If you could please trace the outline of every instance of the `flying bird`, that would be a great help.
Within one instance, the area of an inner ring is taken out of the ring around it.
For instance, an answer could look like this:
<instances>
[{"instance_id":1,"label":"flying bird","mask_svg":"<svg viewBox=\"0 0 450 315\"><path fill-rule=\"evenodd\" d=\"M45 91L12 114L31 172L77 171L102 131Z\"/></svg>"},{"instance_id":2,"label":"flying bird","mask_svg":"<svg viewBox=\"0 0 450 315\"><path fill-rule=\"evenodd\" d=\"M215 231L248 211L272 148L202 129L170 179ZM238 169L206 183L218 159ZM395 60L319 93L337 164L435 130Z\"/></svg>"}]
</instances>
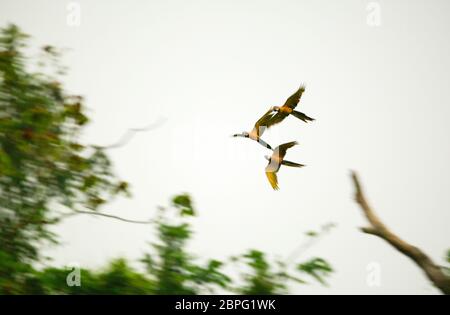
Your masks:
<instances>
[{"instance_id":1,"label":"flying bird","mask_svg":"<svg viewBox=\"0 0 450 315\"><path fill-rule=\"evenodd\" d=\"M279 190L278 183L277 173L282 165L293 167L304 167L305 165L300 164L284 160L284 158L288 149L299 144L295 141L289 142L276 147L272 155L273 156L264 156L269 162L265 170L266 175L271 185L274 190Z\"/></svg>"},{"instance_id":2,"label":"flying bird","mask_svg":"<svg viewBox=\"0 0 450 315\"><path fill-rule=\"evenodd\" d=\"M281 122L290 115L292 115L306 123L310 121L314 121L314 119L301 112L295 110L295 109L299 102L302 95L305 90L305 86L301 85L299 89L292 95L287 99L284 105L280 107L278 106L272 106L272 110L277 112L270 120L267 124L268 127L270 127Z\"/></svg>"},{"instance_id":3,"label":"flying bird","mask_svg":"<svg viewBox=\"0 0 450 315\"><path fill-rule=\"evenodd\" d=\"M249 132L245 132L245 131L240 134L234 134L233 137L244 137L256 141L263 146L271 150L273 150L271 146L267 143L261 139L261 137L267 128L267 125L270 120L274 117L275 113L273 109L272 108L264 114L255 124L253 129Z\"/></svg>"}]
</instances>

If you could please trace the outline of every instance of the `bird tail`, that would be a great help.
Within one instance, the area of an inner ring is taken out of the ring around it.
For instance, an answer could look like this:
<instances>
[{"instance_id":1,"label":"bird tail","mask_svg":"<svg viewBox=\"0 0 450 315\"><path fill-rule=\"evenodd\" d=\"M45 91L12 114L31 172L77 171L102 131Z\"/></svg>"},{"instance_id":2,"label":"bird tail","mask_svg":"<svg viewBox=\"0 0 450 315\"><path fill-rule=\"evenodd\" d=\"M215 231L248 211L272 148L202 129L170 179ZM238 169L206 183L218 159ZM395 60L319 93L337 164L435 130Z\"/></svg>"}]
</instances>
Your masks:
<instances>
[{"instance_id":1,"label":"bird tail","mask_svg":"<svg viewBox=\"0 0 450 315\"><path fill-rule=\"evenodd\" d=\"M293 110L295 111L292 112L292 116L293 115L297 118L305 122L306 124L309 121L314 121L315 119L310 117L305 114L301 112Z\"/></svg>"},{"instance_id":2,"label":"bird tail","mask_svg":"<svg viewBox=\"0 0 450 315\"><path fill-rule=\"evenodd\" d=\"M274 172L266 172L266 175L270 183L270 184L274 190L279 190L278 182L276 173Z\"/></svg>"},{"instance_id":3,"label":"bird tail","mask_svg":"<svg viewBox=\"0 0 450 315\"><path fill-rule=\"evenodd\" d=\"M289 161L285 160L280 164L287 166L293 167L297 167L300 168L305 166L305 165Z\"/></svg>"}]
</instances>

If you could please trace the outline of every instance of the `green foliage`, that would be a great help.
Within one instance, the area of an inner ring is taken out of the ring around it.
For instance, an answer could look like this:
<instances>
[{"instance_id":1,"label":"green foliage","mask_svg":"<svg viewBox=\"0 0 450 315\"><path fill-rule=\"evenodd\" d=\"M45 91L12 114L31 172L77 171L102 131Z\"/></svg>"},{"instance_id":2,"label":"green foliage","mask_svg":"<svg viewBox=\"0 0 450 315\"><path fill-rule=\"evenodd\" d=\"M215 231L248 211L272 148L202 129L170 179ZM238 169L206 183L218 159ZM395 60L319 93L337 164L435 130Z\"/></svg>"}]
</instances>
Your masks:
<instances>
[{"instance_id":1,"label":"green foliage","mask_svg":"<svg viewBox=\"0 0 450 315\"><path fill-rule=\"evenodd\" d=\"M82 97L67 94L56 79L42 73L30 72L23 51L26 37L16 26L12 25L0 31L0 243L0 256L7 261L17 262L17 264L0 264L0 292L11 292L12 284L24 281L22 275L24 270L29 269L31 263L39 258L37 246L44 241L54 241L54 237L47 229L48 225L57 222L58 218L51 215L51 208L58 204L73 209L86 207L95 210L114 195L122 191L126 185L115 178L111 171L111 162L100 147L86 147L77 141L82 128L88 121L84 109ZM43 53L49 57L56 58L53 49L44 49Z\"/></svg>"},{"instance_id":2,"label":"green foliage","mask_svg":"<svg viewBox=\"0 0 450 315\"><path fill-rule=\"evenodd\" d=\"M242 294L250 294L263 295L288 293L288 282L305 283L305 281L288 272L288 266L282 261L269 262L266 254L257 250L251 250L235 258L235 262L242 262L248 271L235 281L223 272L224 263L218 260L210 259L203 264L197 263L193 255L187 251L186 246L192 235L190 224L185 221L185 216L175 207L176 216L169 216L170 209L161 209L160 215L156 221L157 242L153 244L153 250L142 259L147 271L146 273L139 272L134 269L123 259L113 260L105 269L98 271L84 269L80 270L81 286L69 286L66 279L73 269L46 268L42 271L36 271L28 265L20 271L17 262L1 257L0 264L4 268L9 267L22 277L20 281L9 283L8 290L3 292L10 294L69 294L73 295L120 294L191 294L214 293L217 288ZM298 269L302 272L312 276L320 282L325 283L323 279L332 272L330 265L322 259L316 258L299 265Z\"/></svg>"},{"instance_id":3,"label":"green foliage","mask_svg":"<svg viewBox=\"0 0 450 315\"><path fill-rule=\"evenodd\" d=\"M194 257L188 253L186 249L187 241L191 238L192 234L189 224L185 222L178 223L170 222L167 213L167 209L161 209L161 214L156 222L159 242L153 244L153 254L147 254L142 261L146 264L149 273L155 281L155 294L196 294L204 292L212 292L216 286L225 288L230 280L226 275L221 272L222 262L215 260L210 260L203 266L199 265L194 262ZM172 199L172 204L175 208L178 214L178 219L182 220L187 215L192 217L195 213L191 199L189 195L184 194L177 196Z\"/></svg>"},{"instance_id":4,"label":"green foliage","mask_svg":"<svg viewBox=\"0 0 450 315\"><path fill-rule=\"evenodd\" d=\"M0 294L19 294L26 293L28 287L27 283L34 271L31 265L26 261L24 262L16 259L17 255L13 253L8 253L8 251L2 248L7 246L6 241L2 241L0 244Z\"/></svg>"},{"instance_id":5,"label":"green foliage","mask_svg":"<svg viewBox=\"0 0 450 315\"><path fill-rule=\"evenodd\" d=\"M263 252L256 250L250 250L238 259L243 259L244 263L250 268L250 272L243 275L244 284L235 290L239 293L247 295L266 295L282 293L286 290L286 286L287 274L281 271L272 271L273 268L267 260L265 255Z\"/></svg>"},{"instance_id":6,"label":"green foliage","mask_svg":"<svg viewBox=\"0 0 450 315\"><path fill-rule=\"evenodd\" d=\"M333 272L333 270L330 264L323 259L321 258L314 258L306 262L302 263L297 266L298 270L307 274L311 276L315 279L321 283L325 285L326 283L324 278Z\"/></svg>"},{"instance_id":7,"label":"green foliage","mask_svg":"<svg viewBox=\"0 0 450 315\"><path fill-rule=\"evenodd\" d=\"M81 286L67 286L66 279L70 271L65 269L49 268L36 274L34 294L62 294L85 295L105 294L120 295L132 295L152 294L153 290L153 283L143 275L131 268L124 259L116 259L111 262L105 270L97 272L93 272L85 269L80 270Z\"/></svg>"},{"instance_id":8,"label":"green foliage","mask_svg":"<svg viewBox=\"0 0 450 315\"><path fill-rule=\"evenodd\" d=\"M190 196L187 194L181 194L183 195L178 195L173 198L172 201L172 205L175 207L180 211L180 215L185 216L195 216L195 212L192 203Z\"/></svg>"},{"instance_id":9,"label":"green foliage","mask_svg":"<svg viewBox=\"0 0 450 315\"><path fill-rule=\"evenodd\" d=\"M306 282L289 270L289 266L284 261L276 261L272 263L267 260L266 256L263 252L256 250L251 250L236 259L243 261L251 271L243 275L244 285L234 289L237 293L249 295L267 295L288 293L288 283L294 283L305 284ZM298 269L302 272L312 276L321 283L325 284L323 279L333 271L330 266L324 259L315 259L300 265L304 267ZM327 266L328 272L324 273L325 266Z\"/></svg>"},{"instance_id":10,"label":"green foliage","mask_svg":"<svg viewBox=\"0 0 450 315\"><path fill-rule=\"evenodd\" d=\"M240 275L240 278L235 281L223 272L225 265L220 260L209 259L203 264L198 263L194 256L186 249L188 242L192 236L192 230L182 209L189 208L195 213L190 195L184 194L172 198L173 208L160 208L160 212L155 224L158 241L152 244L152 251L146 254L142 260L147 270L147 274L142 274L135 271L122 259L114 260L104 271L96 272L85 270L81 270L82 282L82 287L67 287L66 280L69 270L50 268L38 273L37 279L28 282L33 283L32 292L42 292L48 294L191 294L214 293L219 288L241 294L256 295L282 294L288 292L288 282L305 284L307 282L288 271L288 266L282 261L269 262L266 254L258 250L251 250L233 259L248 271ZM324 285L324 280L332 271L332 267L324 260L317 257L297 266L300 272L311 276Z\"/></svg>"},{"instance_id":11,"label":"green foliage","mask_svg":"<svg viewBox=\"0 0 450 315\"><path fill-rule=\"evenodd\" d=\"M316 231L312 230L305 233L305 235L311 238L318 238L329 232L336 227L336 224L334 223L328 223L321 226L319 231Z\"/></svg>"},{"instance_id":12,"label":"green foliage","mask_svg":"<svg viewBox=\"0 0 450 315\"><path fill-rule=\"evenodd\" d=\"M318 232L314 231L309 231L304 234L307 236L313 238L313 237L317 237L319 234Z\"/></svg>"},{"instance_id":13,"label":"green foliage","mask_svg":"<svg viewBox=\"0 0 450 315\"><path fill-rule=\"evenodd\" d=\"M287 293L288 289L288 283L306 284L306 281L296 275L290 270L289 265L282 261L271 262L266 258L266 254L257 250L250 250L244 255L236 257L233 261L244 262L250 271L243 274L242 278L245 284L233 289L239 294L254 295L266 295ZM297 271L312 277L324 286L325 284L325 278L329 276L333 271L331 265L323 259L319 258L315 258L297 265Z\"/></svg>"},{"instance_id":14,"label":"green foliage","mask_svg":"<svg viewBox=\"0 0 450 315\"><path fill-rule=\"evenodd\" d=\"M101 147L85 145L79 142L80 133L89 121L81 96L72 95L64 91L56 77L46 71L32 72L33 64L29 64L24 52L27 37L13 24L0 31L0 294L189 294L210 293L220 288L246 294L273 294L287 292L286 281L304 282L288 274L286 265L281 262L271 263L263 252L252 250L239 257L250 271L242 277L242 286L232 286L232 279L223 272L225 265L220 260L208 259L201 263L188 251L187 246L193 234L189 222L196 214L191 197L187 194L176 195L171 201L172 209L162 209L155 221L157 241L152 244L152 250L143 259L146 273L136 271L123 259L113 260L105 269L98 271L81 269L81 286L69 286L66 279L72 270L56 268L35 269L35 263L40 261L39 249L44 242L56 242L56 237L48 231L50 225L58 223L60 218L53 209L79 210L88 209L96 211L116 195L122 193L128 194L128 184L117 179L113 174L110 160ZM308 273L320 281L332 271L325 261L317 259L299 266L299 270ZM53 47L45 46L42 52L45 58L61 72L61 68L58 64L58 54ZM45 66L46 61L36 63Z\"/></svg>"},{"instance_id":15,"label":"green foliage","mask_svg":"<svg viewBox=\"0 0 450 315\"><path fill-rule=\"evenodd\" d=\"M129 266L128 266L126 261L122 259L119 259L112 262L108 268L97 276L97 281L101 288L99 293L104 294L148 294L152 293L154 284L144 275L135 271Z\"/></svg>"},{"instance_id":16,"label":"green foliage","mask_svg":"<svg viewBox=\"0 0 450 315\"><path fill-rule=\"evenodd\" d=\"M288 292L288 283L306 284L306 281L296 275L298 273L305 275L309 275L321 284L326 285L325 279L332 274L333 270L330 264L323 259L319 258L311 259L303 263L298 264L294 270L291 270L291 261L300 254L297 248L286 261L278 260L271 263L263 252L256 250L251 250L241 256L234 257L232 261L244 263L250 271L242 275L244 282L242 286L232 289L236 292L242 294L280 294ZM333 229L336 225L333 223L329 223L322 226L319 231L309 231L304 234L308 237L308 242L302 245L301 249L311 246L318 239Z\"/></svg>"}]
</instances>

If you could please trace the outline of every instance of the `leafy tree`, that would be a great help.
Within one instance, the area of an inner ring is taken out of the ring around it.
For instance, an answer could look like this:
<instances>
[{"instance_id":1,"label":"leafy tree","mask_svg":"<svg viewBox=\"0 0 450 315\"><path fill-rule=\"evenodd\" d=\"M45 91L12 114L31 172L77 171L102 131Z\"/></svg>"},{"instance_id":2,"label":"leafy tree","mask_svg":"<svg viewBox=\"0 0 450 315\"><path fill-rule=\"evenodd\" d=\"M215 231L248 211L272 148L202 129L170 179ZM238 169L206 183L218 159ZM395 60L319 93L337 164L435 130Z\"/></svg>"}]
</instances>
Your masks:
<instances>
[{"instance_id":1,"label":"leafy tree","mask_svg":"<svg viewBox=\"0 0 450 315\"><path fill-rule=\"evenodd\" d=\"M328 276L333 272L333 268L331 266L328 262L321 258L314 258L302 263L297 265L298 270L312 277L319 282L324 285L326 284L325 279Z\"/></svg>"},{"instance_id":2,"label":"leafy tree","mask_svg":"<svg viewBox=\"0 0 450 315\"><path fill-rule=\"evenodd\" d=\"M284 270L282 263L278 263L279 270L275 271L272 265L267 261L266 256L263 252L256 250L250 250L242 256L237 257L236 261L242 260L250 268L250 272L242 274L242 276L244 283L242 286L234 290L238 293L249 295L259 295L257 294L265 295L283 293L286 291L286 280L288 280L289 276Z\"/></svg>"},{"instance_id":3,"label":"leafy tree","mask_svg":"<svg viewBox=\"0 0 450 315\"><path fill-rule=\"evenodd\" d=\"M81 286L67 286L66 281L68 270L55 268L48 268L35 274L34 287L30 291L30 286L28 286L28 293L41 294L72 294L77 295L81 294L85 295L106 294L116 295L139 294L153 294L153 284L146 276L130 267L125 259L117 259L110 262L106 269L98 272L95 272L84 269L80 270L81 280Z\"/></svg>"},{"instance_id":4,"label":"leafy tree","mask_svg":"<svg viewBox=\"0 0 450 315\"><path fill-rule=\"evenodd\" d=\"M28 63L24 51L27 37L14 24L0 30L0 294L189 294L210 293L219 288L246 294L270 294L286 292L286 280L304 281L289 275L283 262L268 262L264 253L253 249L241 257L252 271L244 275L242 288L232 287L232 279L223 272L224 263L211 258L200 264L186 247L193 233L189 222L196 214L191 198L187 193L173 197L170 208L161 208L154 224L156 229L158 241L152 244L152 251L143 258L147 273L135 271L124 259L113 259L105 269L98 271L81 269L82 283L80 287L67 285L68 269L52 268L37 271L34 266L40 259L39 250L45 242L57 243L57 238L49 230L49 226L58 222L68 214L80 213L99 214L98 209L119 193L128 193L128 184L120 180L113 174L111 162L102 147L85 145L79 142L80 133L89 120L86 115L82 97L65 92L57 80L61 69L58 63L58 54L52 46L43 47L44 62L37 63L39 71L31 71L35 65ZM317 260L298 268L320 280L332 270L323 260ZM57 68L56 75L49 75L46 67L48 61ZM58 211L64 209L66 213L62 215ZM134 221L118 218L128 222ZM102 214L107 217L118 217Z\"/></svg>"},{"instance_id":5,"label":"leafy tree","mask_svg":"<svg viewBox=\"0 0 450 315\"><path fill-rule=\"evenodd\" d=\"M249 295L260 295L283 294L288 292L288 284L293 283L306 284L307 282L301 278L292 271L290 271L289 264L280 260L271 263L263 252L256 250L250 250L242 256L235 257L233 261L242 262L247 265L249 272L243 274L241 279L245 282L240 286L234 289L237 293ZM315 258L303 263L297 265L297 273L309 275L322 284L325 284L325 278L333 272L331 265L323 259L319 258Z\"/></svg>"},{"instance_id":6,"label":"leafy tree","mask_svg":"<svg viewBox=\"0 0 450 315\"><path fill-rule=\"evenodd\" d=\"M83 99L79 96L67 94L56 79L46 74L31 72L23 52L26 36L13 24L0 31L0 227L0 261L0 293L19 293L17 285L24 282L27 274L31 271L31 263L39 259L38 246L45 241L55 241L54 235L49 232L48 226L57 222L58 218L51 210L62 206L74 210L86 207L95 211L110 198L120 192L126 191L127 184L116 179L111 170L111 162L101 148L81 144L78 140L81 131L88 121L84 111ZM55 53L53 49L45 47L43 51L48 58L55 58Z\"/></svg>"},{"instance_id":7,"label":"leafy tree","mask_svg":"<svg viewBox=\"0 0 450 315\"><path fill-rule=\"evenodd\" d=\"M230 280L221 270L223 263L217 260L208 260L204 266L196 264L192 255L187 252L186 245L192 234L190 226L186 221L186 217L193 217L195 213L190 196L185 194L177 196L172 199L172 209L160 208L160 212L156 221L156 225L159 242L153 244L154 254L147 254L143 260L147 267L148 272L155 282L155 294L195 294L208 292L212 292L216 286L226 288ZM182 222L170 222L168 211L172 210L176 211L175 218Z\"/></svg>"},{"instance_id":8,"label":"leafy tree","mask_svg":"<svg viewBox=\"0 0 450 315\"><path fill-rule=\"evenodd\" d=\"M224 262L212 259L207 260L205 264L197 264L195 258L185 247L192 236L189 220L196 214L190 195L182 194L172 198L172 208L161 208L155 223L158 241L152 244L153 250L142 259L148 273L140 273L131 268L124 259L115 259L103 270L99 271L81 270L82 286L67 287L66 280L69 271L65 269L48 268L40 272L35 271L34 276L29 279L23 291L27 293L38 294L189 294L214 293L217 288L242 294L255 295L282 294L288 292L287 283L292 282L304 284L307 282L287 271L289 266L283 261L269 262L266 254L258 250L250 250L242 255L231 258L235 262L241 263L248 272L242 274L235 281L223 272ZM315 258L298 265L297 273L310 275L321 283L325 284L324 278L332 272L332 268L324 259Z\"/></svg>"},{"instance_id":9,"label":"leafy tree","mask_svg":"<svg viewBox=\"0 0 450 315\"><path fill-rule=\"evenodd\" d=\"M145 256L143 261L148 273L139 272L134 269L123 259L116 259L110 262L107 267L99 271L80 269L81 286L68 286L67 278L72 269L47 268L41 271L37 271L31 268L23 282L17 284L16 293L37 294L64 294L83 295L110 294L114 295L137 294L189 294L212 293L219 287L226 291L231 291L241 294L282 294L288 292L287 283L294 282L303 284L307 282L287 271L289 266L283 261L269 262L266 254L257 250L250 250L242 255L232 258L236 262L242 262L248 271L235 281L221 270L226 265L221 261L210 259L204 264L198 264L192 255L185 248L192 235L189 220L195 212L189 195L184 194L173 198L172 202L173 208L160 208L160 213L155 222L158 239L153 245L153 251ZM330 266L324 259L315 258L298 265L298 271L311 276L323 284L325 277L333 271Z\"/></svg>"}]
</instances>

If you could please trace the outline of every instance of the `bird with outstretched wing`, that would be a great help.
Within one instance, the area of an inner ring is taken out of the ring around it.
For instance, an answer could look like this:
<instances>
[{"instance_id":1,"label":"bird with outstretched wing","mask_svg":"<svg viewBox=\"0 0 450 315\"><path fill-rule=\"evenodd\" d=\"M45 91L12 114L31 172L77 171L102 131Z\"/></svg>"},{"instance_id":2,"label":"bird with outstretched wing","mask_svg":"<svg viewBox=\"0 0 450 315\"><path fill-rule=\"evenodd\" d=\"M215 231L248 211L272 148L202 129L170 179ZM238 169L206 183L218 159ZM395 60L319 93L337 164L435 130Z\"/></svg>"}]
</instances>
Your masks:
<instances>
[{"instance_id":1,"label":"bird with outstretched wing","mask_svg":"<svg viewBox=\"0 0 450 315\"><path fill-rule=\"evenodd\" d=\"M300 101L301 97L305 90L305 86L301 85L297 91L287 99L284 105L280 107L276 106L272 107L273 110L277 112L267 123L267 127L270 127L279 123L283 121L287 116L292 115L306 123L310 121L314 121L314 119L301 112L295 110Z\"/></svg>"},{"instance_id":2,"label":"bird with outstretched wing","mask_svg":"<svg viewBox=\"0 0 450 315\"><path fill-rule=\"evenodd\" d=\"M305 165L285 160L284 160L287 150L298 144L295 140L292 142L284 143L274 149L272 156L266 156L266 158L269 162L265 170L267 178L268 178L269 182L274 190L279 190L278 183L277 173L282 165L293 167L304 167Z\"/></svg>"},{"instance_id":3,"label":"bird with outstretched wing","mask_svg":"<svg viewBox=\"0 0 450 315\"><path fill-rule=\"evenodd\" d=\"M275 111L271 108L256 122L253 129L249 132L245 132L245 131L239 134L234 134L233 137L244 137L256 141L263 146L267 148L272 150L272 147L267 143L261 139L261 137L267 128L268 124L269 121L274 117L275 113Z\"/></svg>"}]
</instances>

